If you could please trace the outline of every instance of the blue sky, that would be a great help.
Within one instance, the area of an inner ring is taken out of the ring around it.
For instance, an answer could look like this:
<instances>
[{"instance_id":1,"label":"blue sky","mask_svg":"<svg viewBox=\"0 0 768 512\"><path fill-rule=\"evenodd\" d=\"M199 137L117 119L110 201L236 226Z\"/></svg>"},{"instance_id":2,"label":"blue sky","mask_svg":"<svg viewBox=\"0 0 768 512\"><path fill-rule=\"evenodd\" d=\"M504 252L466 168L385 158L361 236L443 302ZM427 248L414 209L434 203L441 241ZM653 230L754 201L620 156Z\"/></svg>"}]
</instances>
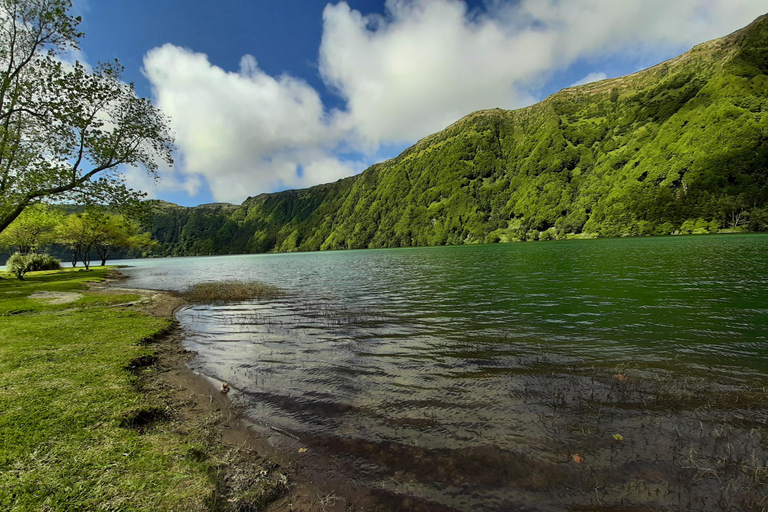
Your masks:
<instances>
[{"instance_id":1,"label":"blue sky","mask_svg":"<svg viewBox=\"0 0 768 512\"><path fill-rule=\"evenodd\" d=\"M526 106L574 83L628 74L675 56L696 44L737 30L768 11L768 0L346 0L269 0L74 0L74 12L83 17L80 59L90 64L116 58L125 66L125 80L134 82L140 96L149 97L171 118L177 145L174 167L161 170L161 181L155 185L141 169L125 169L129 184L159 198L186 205L218 201L241 203L247 196L333 181L360 172L370 164L392 157L410 145L475 110L498 107L510 109Z\"/></svg>"}]
</instances>

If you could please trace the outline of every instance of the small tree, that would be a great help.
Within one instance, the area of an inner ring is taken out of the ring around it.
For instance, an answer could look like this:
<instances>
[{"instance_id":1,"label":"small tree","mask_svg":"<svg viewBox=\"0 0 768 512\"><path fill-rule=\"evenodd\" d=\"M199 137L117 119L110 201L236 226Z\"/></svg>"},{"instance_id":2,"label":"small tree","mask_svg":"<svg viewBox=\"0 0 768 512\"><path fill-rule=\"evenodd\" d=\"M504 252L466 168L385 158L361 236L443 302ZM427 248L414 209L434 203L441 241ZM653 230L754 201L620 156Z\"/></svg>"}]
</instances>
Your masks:
<instances>
[{"instance_id":1,"label":"small tree","mask_svg":"<svg viewBox=\"0 0 768 512\"><path fill-rule=\"evenodd\" d=\"M101 266L105 265L108 258L113 255L115 251L121 248L148 247L156 243L151 238L149 234L140 232L138 223L121 215L113 214L94 208L89 208L85 213L75 214L69 216L60 223L57 232L57 241L69 247L72 252L72 264L75 268L79 259L87 270L90 266L91 251L95 251L101 259Z\"/></svg>"},{"instance_id":2,"label":"small tree","mask_svg":"<svg viewBox=\"0 0 768 512\"><path fill-rule=\"evenodd\" d=\"M101 234L94 242L94 247L101 260L101 265L105 266L108 258L113 255L115 251L119 249L140 248L152 246L155 242L151 238L150 234L141 232L137 223L121 215L105 214L98 220L98 226L94 229Z\"/></svg>"},{"instance_id":3,"label":"small tree","mask_svg":"<svg viewBox=\"0 0 768 512\"><path fill-rule=\"evenodd\" d=\"M58 241L63 244L68 246L72 251L72 266L76 267L79 258L87 271L90 267L91 253L98 239L103 236L103 230L100 225L100 215L87 212L68 216L61 224L58 231Z\"/></svg>"},{"instance_id":4,"label":"small tree","mask_svg":"<svg viewBox=\"0 0 768 512\"><path fill-rule=\"evenodd\" d=\"M57 226L62 221L62 214L57 210L52 209L45 205L35 205L26 210L4 231L0 235L0 246L11 248L15 247L20 254L24 255L38 252L39 247L52 243L55 239L55 233Z\"/></svg>"}]
</instances>

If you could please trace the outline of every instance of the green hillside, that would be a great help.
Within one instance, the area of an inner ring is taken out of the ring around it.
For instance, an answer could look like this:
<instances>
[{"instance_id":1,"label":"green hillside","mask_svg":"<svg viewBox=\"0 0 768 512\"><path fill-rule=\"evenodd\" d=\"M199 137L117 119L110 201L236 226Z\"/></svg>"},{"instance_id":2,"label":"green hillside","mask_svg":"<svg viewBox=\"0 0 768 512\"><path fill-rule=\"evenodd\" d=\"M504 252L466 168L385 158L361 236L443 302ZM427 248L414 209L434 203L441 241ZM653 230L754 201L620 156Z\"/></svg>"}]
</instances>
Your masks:
<instances>
[{"instance_id":1,"label":"green hillside","mask_svg":"<svg viewBox=\"0 0 768 512\"><path fill-rule=\"evenodd\" d=\"M204 254L413 246L577 237L639 236L726 230L768 231L768 15L732 35L697 46L681 56L632 75L563 90L533 106L514 111L490 110L473 113L442 131L425 138L395 158L373 166L357 176L312 188L255 196L238 206L210 205L187 209L166 203L158 206L149 226L163 244L163 254Z\"/></svg>"}]
</instances>

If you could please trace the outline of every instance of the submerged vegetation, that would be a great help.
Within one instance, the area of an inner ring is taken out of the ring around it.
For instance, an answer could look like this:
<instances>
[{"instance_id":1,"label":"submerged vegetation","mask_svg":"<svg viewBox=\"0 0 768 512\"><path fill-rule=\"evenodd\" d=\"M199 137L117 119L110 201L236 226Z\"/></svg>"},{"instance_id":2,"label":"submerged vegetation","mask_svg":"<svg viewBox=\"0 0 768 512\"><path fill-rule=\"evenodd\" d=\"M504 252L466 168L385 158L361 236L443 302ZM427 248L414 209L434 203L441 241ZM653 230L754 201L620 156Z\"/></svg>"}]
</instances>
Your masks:
<instances>
[{"instance_id":1,"label":"submerged vegetation","mask_svg":"<svg viewBox=\"0 0 768 512\"><path fill-rule=\"evenodd\" d=\"M227 281L198 283L183 292L182 295L187 301L195 303L220 303L242 301L257 299L268 299L278 297L279 291L277 287L254 281L229 280Z\"/></svg>"},{"instance_id":2,"label":"submerged vegetation","mask_svg":"<svg viewBox=\"0 0 768 512\"><path fill-rule=\"evenodd\" d=\"M187 255L414 246L532 240L751 231L768 231L768 123L768 64L765 57L768 44L768 18L763 17L748 27L725 38L705 43L678 57L633 75L566 89L533 106L514 111L490 110L473 113L441 132L425 138L394 159L374 165L361 174L330 184L248 198L241 206L214 204L189 209L155 201L155 213L146 226L162 245L155 252L166 255Z\"/></svg>"},{"instance_id":3,"label":"submerged vegetation","mask_svg":"<svg viewBox=\"0 0 768 512\"><path fill-rule=\"evenodd\" d=\"M555 492L559 484L581 490L579 510L689 510L718 511L731 509L761 511L768 509L768 395L763 387L745 383L725 385L709 378L676 375L659 369L633 367L565 369L542 359L539 370L548 376L527 398L545 408L540 417L542 427L548 432L547 447L555 463L548 470L554 478L545 485ZM558 466L564 462L574 462L574 471L564 472Z\"/></svg>"}]
</instances>

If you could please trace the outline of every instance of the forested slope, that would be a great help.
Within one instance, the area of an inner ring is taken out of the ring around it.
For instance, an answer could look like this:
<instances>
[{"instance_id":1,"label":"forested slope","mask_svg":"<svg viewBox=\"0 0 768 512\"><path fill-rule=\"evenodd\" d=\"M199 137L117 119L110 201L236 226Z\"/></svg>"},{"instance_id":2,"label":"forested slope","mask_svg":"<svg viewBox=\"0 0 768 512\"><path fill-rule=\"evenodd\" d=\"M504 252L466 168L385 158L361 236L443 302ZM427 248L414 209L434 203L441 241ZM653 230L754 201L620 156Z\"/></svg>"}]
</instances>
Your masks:
<instances>
[{"instance_id":1,"label":"forested slope","mask_svg":"<svg viewBox=\"0 0 768 512\"><path fill-rule=\"evenodd\" d=\"M472 113L441 132L425 138L394 159L372 166L361 174L328 185L251 197L240 206L208 205L189 209L161 203L147 225L163 244L163 254L211 254L452 244L582 236L610 236L705 232L729 229L768 230L768 18L762 17L743 30L696 47L681 56L632 75L563 90L533 106L515 111L491 110Z\"/></svg>"}]
</instances>

